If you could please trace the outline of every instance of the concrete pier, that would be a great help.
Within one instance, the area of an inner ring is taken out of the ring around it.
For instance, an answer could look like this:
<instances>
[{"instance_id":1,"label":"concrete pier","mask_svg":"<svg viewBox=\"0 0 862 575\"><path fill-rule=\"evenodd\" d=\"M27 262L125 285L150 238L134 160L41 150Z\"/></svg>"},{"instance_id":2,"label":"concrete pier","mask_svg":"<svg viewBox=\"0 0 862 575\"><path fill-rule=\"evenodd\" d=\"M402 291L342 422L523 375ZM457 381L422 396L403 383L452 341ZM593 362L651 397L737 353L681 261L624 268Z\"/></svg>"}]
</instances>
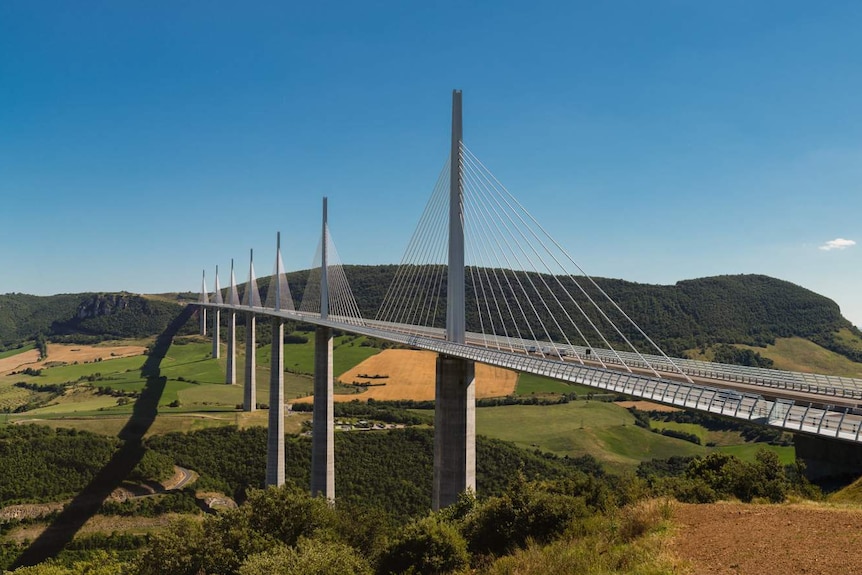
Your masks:
<instances>
[{"instance_id":1,"label":"concrete pier","mask_svg":"<svg viewBox=\"0 0 862 575\"><path fill-rule=\"evenodd\" d=\"M220 309L215 309L212 314L212 333L213 337L212 344L212 357L216 359L220 358Z\"/></svg>"},{"instance_id":2,"label":"concrete pier","mask_svg":"<svg viewBox=\"0 0 862 575\"><path fill-rule=\"evenodd\" d=\"M333 341L331 328L326 327L317 327L315 334L314 392L312 449L311 492L313 496L322 495L331 501L335 499L334 428L333 397Z\"/></svg>"},{"instance_id":3,"label":"concrete pier","mask_svg":"<svg viewBox=\"0 0 862 575\"><path fill-rule=\"evenodd\" d=\"M284 324L282 319L273 317L272 338L271 371L270 382L267 451L266 486L282 486L285 481L285 434L284 417L285 413L284 400Z\"/></svg>"},{"instance_id":4,"label":"concrete pier","mask_svg":"<svg viewBox=\"0 0 862 575\"><path fill-rule=\"evenodd\" d=\"M794 435L796 458L804 461L806 465L805 475L812 480L822 480L862 476L862 445L856 443L841 441L799 433Z\"/></svg>"},{"instance_id":5,"label":"concrete pier","mask_svg":"<svg viewBox=\"0 0 862 575\"><path fill-rule=\"evenodd\" d=\"M434 472L432 496L432 509L437 510L456 502L460 494L468 490L476 491L475 463L475 370L473 361L442 355L437 357L436 370L434 462Z\"/></svg>"},{"instance_id":6,"label":"concrete pier","mask_svg":"<svg viewBox=\"0 0 862 575\"><path fill-rule=\"evenodd\" d=\"M256 315L249 312L246 317L245 358L245 368L243 410L250 412L256 410Z\"/></svg>"},{"instance_id":7,"label":"concrete pier","mask_svg":"<svg viewBox=\"0 0 862 575\"><path fill-rule=\"evenodd\" d=\"M228 326L227 347L226 384L232 385L236 384L236 312L232 310L228 312Z\"/></svg>"},{"instance_id":8,"label":"concrete pier","mask_svg":"<svg viewBox=\"0 0 862 575\"><path fill-rule=\"evenodd\" d=\"M206 324L207 318L207 308L203 307L199 307L200 331L200 336L206 336L207 332L207 328Z\"/></svg>"}]
</instances>

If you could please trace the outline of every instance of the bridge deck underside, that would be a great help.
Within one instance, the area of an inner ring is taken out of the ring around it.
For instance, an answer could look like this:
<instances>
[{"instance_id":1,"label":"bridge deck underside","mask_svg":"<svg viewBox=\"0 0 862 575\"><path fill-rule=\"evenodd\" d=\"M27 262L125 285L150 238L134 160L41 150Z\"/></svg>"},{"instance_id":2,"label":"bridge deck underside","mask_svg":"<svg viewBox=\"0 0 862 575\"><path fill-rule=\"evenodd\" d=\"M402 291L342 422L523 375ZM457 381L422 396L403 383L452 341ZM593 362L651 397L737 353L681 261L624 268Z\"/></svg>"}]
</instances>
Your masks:
<instances>
[{"instance_id":1,"label":"bridge deck underside","mask_svg":"<svg viewBox=\"0 0 862 575\"><path fill-rule=\"evenodd\" d=\"M225 304L196 303L192 305L280 317L289 320L316 324L486 364L544 376L561 381L585 385L610 392L620 393L677 407L712 413L797 432L853 442L862 443L862 418L853 409L830 406L839 398L862 399L862 383L858 380L781 371L678 359L672 361L682 372L691 376L723 383L742 383L769 389L772 400L757 394L645 375L625 370L596 367L571 360L571 356L586 356L586 348L548 344L566 350L566 360L526 352L535 342L496 337L489 343L489 336L469 333L466 344L457 344L443 340L443 330L329 315L324 321L318 314ZM653 368L670 371L674 368L662 356L640 356L636 354L592 349L590 356L600 356L606 364L627 364L631 367ZM780 397L781 391L808 393L814 401L804 402Z\"/></svg>"}]
</instances>

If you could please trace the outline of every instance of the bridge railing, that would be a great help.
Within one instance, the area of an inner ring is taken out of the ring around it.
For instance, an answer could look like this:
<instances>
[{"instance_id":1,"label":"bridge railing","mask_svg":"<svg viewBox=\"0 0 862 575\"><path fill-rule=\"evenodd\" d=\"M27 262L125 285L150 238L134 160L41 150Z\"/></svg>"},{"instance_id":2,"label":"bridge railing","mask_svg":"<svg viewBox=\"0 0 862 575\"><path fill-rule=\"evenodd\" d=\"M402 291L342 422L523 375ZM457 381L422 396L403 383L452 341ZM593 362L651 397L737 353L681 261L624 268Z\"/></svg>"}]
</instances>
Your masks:
<instances>
[{"instance_id":1,"label":"bridge railing","mask_svg":"<svg viewBox=\"0 0 862 575\"><path fill-rule=\"evenodd\" d=\"M862 417L847 408L839 409L818 407L798 403L790 399L767 399L758 394L746 393L704 385L648 376L621 370L596 367L574 362L474 345L452 343L441 338L437 330L430 328L416 330L414 326L394 326L371 320L350 323L331 317L322 321L318 314L222 304L192 303L196 305L250 312L281 317L285 319L313 323L478 362L587 386L683 408L687 408L750 421L787 430L858 442L862 428Z\"/></svg>"}]
</instances>

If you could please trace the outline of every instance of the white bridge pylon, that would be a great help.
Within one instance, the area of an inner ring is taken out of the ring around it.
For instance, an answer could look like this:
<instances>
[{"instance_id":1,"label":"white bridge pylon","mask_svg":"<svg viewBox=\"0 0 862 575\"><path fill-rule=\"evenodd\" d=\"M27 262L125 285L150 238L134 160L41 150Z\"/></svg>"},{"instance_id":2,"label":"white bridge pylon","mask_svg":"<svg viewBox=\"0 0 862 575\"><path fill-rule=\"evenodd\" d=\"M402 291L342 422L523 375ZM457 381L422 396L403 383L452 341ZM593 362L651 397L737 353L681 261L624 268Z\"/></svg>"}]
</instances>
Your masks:
<instances>
[{"instance_id":1,"label":"white bridge pylon","mask_svg":"<svg viewBox=\"0 0 862 575\"><path fill-rule=\"evenodd\" d=\"M718 364L669 357L538 222L463 143L461 136L461 93L454 92L452 150L374 320L362 317L328 227L325 198L322 230L317 256L299 306L294 305L284 268L278 234L275 268L262 306L251 261L244 296L240 304L232 266L229 300L223 301L216 268L214 293L209 297L204 283L199 301L192 304L213 312L213 357L219 356L219 312L244 313L253 333L255 316L273 317L273 343L282 340L284 322L293 321L316 325L312 492L335 498L332 430L332 329L438 352L437 404L435 426L434 508L445 506L461 491L475 487L475 434L472 411L473 361L679 407L712 413L799 433L862 444L861 380ZM284 483L284 439L283 346L274 345L271 366L267 485ZM246 410L255 409L253 369L247 370L243 405ZM254 333L245 346L253 359ZM460 385L465 389L449 394L449 388ZM465 453L447 459L455 448Z\"/></svg>"}]
</instances>

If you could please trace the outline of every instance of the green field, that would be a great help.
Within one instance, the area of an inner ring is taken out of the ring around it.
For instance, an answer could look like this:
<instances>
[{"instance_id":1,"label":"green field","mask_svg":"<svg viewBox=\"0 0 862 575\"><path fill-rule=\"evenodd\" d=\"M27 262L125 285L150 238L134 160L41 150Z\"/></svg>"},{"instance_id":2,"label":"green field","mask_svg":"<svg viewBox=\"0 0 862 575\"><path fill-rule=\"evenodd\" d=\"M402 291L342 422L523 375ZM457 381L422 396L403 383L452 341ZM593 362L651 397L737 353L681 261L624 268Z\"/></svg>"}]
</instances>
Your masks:
<instances>
[{"instance_id":1,"label":"green field","mask_svg":"<svg viewBox=\"0 0 862 575\"><path fill-rule=\"evenodd\" d=\"M365 346L361 344L368 339L362 336L344 335L333 338L333 373L336 378L368 358L380 352L379 348ZM288 344L284 345L284 365L286 371L298 374L314 374L314 332L295 332L291 335L303 336L309 339L306 343ZM268 367L271 359L271 346L264 346L258 349L257 359L259 365Z\"/></svg>"},{"instance_id":2,"label":"green field","mask_svg":"<svg viewBox=\"0 0 862 575\"><path fill-rule=\"evenodd\" d=\"M67 384L66 393L43 406L11 417L15 420L37 419L50 420L52 424L115 433L121 429L132 412L133 404L119 405L125 400L109 395L98 395L96 391L99 387L126 392L141 392L147 383L140 370L146 358L138 356L82 364L66 365L44 368L38 377L19 374L0 378L0 408L9 410L46 395L13 386L18 381L40 385ZM226 346L222 343L221 359L211 358L212 344L203 339L183 338L169 348L161 362L159 375L167 379L159 400L160 415L150 431L189 429L234 423L266 425L266 418L253 414L242 414L242 423L234 415L243 398L245 355L241 345L237 351L237 385L225 385ZM381 350L361 345L364 338L341 336L334 340L334 373L341 374ZM285 344L286 369L312 371L314 347L312 333L308 344ZM269 404L269 391L271 346L265 346L257 349L257 404ZM288 372L284 374L286 399L305 397L313 393L313 379L309 374ZM343 389L336 383L337 392L354 391L353 387ZM168 407L175 402L179 402L179 407ZM300 422L303 416L297 416L296 421ZM182 417L189 421L180 424ZM161 423L169 415L171 419Z\"/></svg>"},{"instance_id":3,"label":"green field","mask_svg":"<svg viewBox=\"0 0 862 575\"><path fill-rule=\"evenodd\" d=\"M773 361L775 369L851 377L862 378L862 363L855 362L842 355L826 349L808 340L797 337L790 338L777 338L774 344L763 347L748 346L739 344L734 346L743 349L750 349ZM862 349L862 340L846 329L838 331L837 339L851 347ZM687 351L688 355L694 359L710 360L712 356L708 349L706 355L696 349Z\"/></svg>"},{"instance_id":4,"label":"green field","mask_svg":"<svg viewBox=\"0 0 862 575\"><path fill-rule=\"evenodd\" d=\"M715 449L733 455L742 460L750 462L755 460L756 453L763 448L777 453L782 464L787 465L794 463L795 459L795 448L792 446L776 446L765 443L749 443L740 445L720 446Z\"/></svg>"},{"instance_id":5,"label":"green field","mask_svg":"<svg viewBox=\"0 0 862 575\"><path fill-rule=\"evenodd\" d=\"M614 404L594 401L578 401L565 404L549 406L506 406L476 409L477 433L514 442L520 446L530 449L536 448L560 455L577 456L588 454L595 456L613 471L630 470L642 461L679 455L694 455L706 453L708 449L681 440L665 437L634 425L634 419L628 411Z\"/></svg>"}]
</instances>

